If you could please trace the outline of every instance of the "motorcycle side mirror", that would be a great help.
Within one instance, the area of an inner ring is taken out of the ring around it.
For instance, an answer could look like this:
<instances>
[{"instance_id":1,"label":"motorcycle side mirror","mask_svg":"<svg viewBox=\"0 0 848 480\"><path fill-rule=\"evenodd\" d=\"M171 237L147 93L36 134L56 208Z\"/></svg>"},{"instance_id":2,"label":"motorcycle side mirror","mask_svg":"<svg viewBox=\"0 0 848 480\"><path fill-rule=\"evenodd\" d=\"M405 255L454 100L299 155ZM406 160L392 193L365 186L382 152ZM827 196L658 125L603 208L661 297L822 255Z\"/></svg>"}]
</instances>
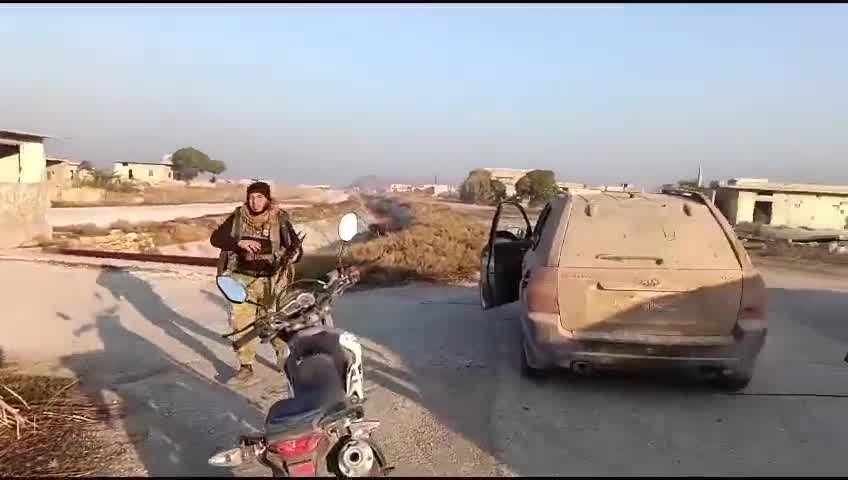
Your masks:
<instances>
[{"instance_id":1,"label":"motorcycle side mirror","mask_svg":"<svg viewBox=\"0 0 848 480\"><path fill-rule=\"evenodd\" d=\"M349 242L357 235L358 231L359 220L355 212L350 212L343 216L339 223L338 230L338 235L343 242Z\"/></svg>"},{"instance_id":2,"label":"motorcycle side mirror","mask_svg":"<svg viewBox=\"0 0 848 480\"><path fill-rule=\"evenodd\" d=\"M247 290L240 282L229 276L218 276L216 279L216 283L219 289L228 300L234 303L239 304L244 303L247 299Z\"/></svg>"}]
</instances>

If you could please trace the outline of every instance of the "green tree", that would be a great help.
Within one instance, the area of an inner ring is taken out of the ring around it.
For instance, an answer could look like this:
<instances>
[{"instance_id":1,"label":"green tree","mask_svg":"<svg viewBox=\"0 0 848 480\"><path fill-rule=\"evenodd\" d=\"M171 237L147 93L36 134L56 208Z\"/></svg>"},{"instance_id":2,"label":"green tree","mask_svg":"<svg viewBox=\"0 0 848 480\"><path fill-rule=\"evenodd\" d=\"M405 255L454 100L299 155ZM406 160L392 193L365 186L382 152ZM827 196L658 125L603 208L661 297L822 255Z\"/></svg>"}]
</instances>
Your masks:
<instances>
[{"instance_id":1,"label":"green tree","mask_svg":"<svg viewBox=\"0 0 848 480\"><path fill-rule=\"evenodd\" d=\"M205 153L192 147L187 147L180 149L173 153L172 158L174 169L177 173L178 177L185 180L190 180L194 178L201 172L208 172L217 175L226 170L226 166L224 162L219 160L213 160Z\"/></svg>"},{"instance_id":2,"label":"green tree","mask_svg":"<svg viewBox=\"0 0 848 480\"><path fill-rule=\"evenodd\" d=\"M523 200L531 198L532 191L531 184L530 180L527 175L523 175L516 183L515 188L515 197L520 200Z\"/></svg>"},{"instance_id":3,"label":"green tree","mask_svg":"<svg viewBox=\"0 0 848 480\"><path fill-rule=\"evenodd\" d=\"M507 198L506 190L506 186L501 182L497 180L490 181L491 193L487 203L497 204Z\"/></svg>"},{"instance_id":4,"label":"green tree","mask_svg":"<svg viewBox=\"0 0 848 480\"><path fill-rule=\"evenodd\" d=\"M475 169L469 173L467 177L460 187L460 196L461 200L467 203L487 203L492 197L492 183L491 172L483 169Z\"/></svg>"},{"instance_id":5,"label":"green tree","mask_svg":"<svg viewBox=\"0 0 848 480\"><path fill-rule=\"evenodd\" d=\"M554 172L547 170L534 170L525 174L529 184L528 195L530 202L535 204L547 202L556 196L558 189Z\"/></svg>"},{"instance_id":6,"label":"green tree","mask_svg":"<svg viewBox=\"0 0 848 480\"><path fill-rule=\"evenodd\" d=\"M219 160L210 160L208 166L207 171L215 175L219 175L226 170L226 166L224 162Z\"/></svg>"}]
</instances>

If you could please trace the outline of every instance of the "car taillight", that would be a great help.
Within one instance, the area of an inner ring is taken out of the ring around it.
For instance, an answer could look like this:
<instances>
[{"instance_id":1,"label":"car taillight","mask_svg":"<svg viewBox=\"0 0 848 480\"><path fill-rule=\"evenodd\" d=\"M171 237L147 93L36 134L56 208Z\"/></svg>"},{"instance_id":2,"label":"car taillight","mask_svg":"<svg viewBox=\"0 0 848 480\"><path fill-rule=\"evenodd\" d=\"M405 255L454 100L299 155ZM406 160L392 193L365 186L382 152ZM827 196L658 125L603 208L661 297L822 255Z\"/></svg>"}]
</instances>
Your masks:
<instances>
[{"instance_id":1,"label":"car taillight","mask_svg":"<svg viewBox=\"0 0 848 480\"><path fill-rule=\"evenodd\" d=\"M742 300L738 317L738 326L746 330L762 329L766 328L767 315L766 308L766 289L762 277L758 274L744 276L743 282L742 295Z\"/></svg>"},{"instance_id":2,"label":"car taillight","mask_svg":"<svg viewBox=\"0 0 848 480\"><path fill-rule=\"evenodd\" d=\"M268 450L278 455L285 460L298 458L311 453L317 448L322 436L319 434L311 434L306 436L293 439L289 439L276 442L269 444Z\"/></svg>"},{"instance_id":3,"label":"car taillight","mask_svg":"<svg viewBox=\"0 0 848 480\"><path fill-rule=\"evenodd\" d=\"M765 319L765 309L763 305L754 305L752 306L743 306L740 313L739 318L741 320L760 320Z\"/></svg>"},{"instance_id":4,"label":"car taillight","mask_svg":"<svg viewBox=\"0 0 848 480\"><path fill-rule=\"evenodd\" d=\"M548 313L559 314L558 301L558 269L554 267L537 267L527 272L527 274L523 279L522 289L525 288L527 307L528 312Z\"/></svg>"}]
</instances>

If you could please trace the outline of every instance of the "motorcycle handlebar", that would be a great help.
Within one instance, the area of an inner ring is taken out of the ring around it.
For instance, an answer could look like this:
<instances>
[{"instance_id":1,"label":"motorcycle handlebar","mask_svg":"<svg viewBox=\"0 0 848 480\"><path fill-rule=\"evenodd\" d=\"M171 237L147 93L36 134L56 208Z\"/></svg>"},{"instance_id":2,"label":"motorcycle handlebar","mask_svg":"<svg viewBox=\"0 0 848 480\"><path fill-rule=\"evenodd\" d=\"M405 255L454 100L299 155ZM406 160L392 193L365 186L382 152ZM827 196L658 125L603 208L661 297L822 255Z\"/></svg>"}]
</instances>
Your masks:
<instances>
[{"instance_id":1,"label":"motorcycle handlebar","mask_svg":"<svg viewBox=\"0 0 848 480\"><path fill-rule=\"evenodd\" d=\"M361 274L358 268L354 267L341 267L333 270L326 275L331 280L327 283L325 288L331 292L333 297L339 292L357 283L361 279ZM231 336L244 330L248 330L242 337L232 342L234 349L239 349L255 338L259 337L262 329L258 328L257 322L265 321L274 315L274 313L266 311L260 318L248 327L242 330L236 331L224 336L226 337Z\"/></svg>"}]
</instances>

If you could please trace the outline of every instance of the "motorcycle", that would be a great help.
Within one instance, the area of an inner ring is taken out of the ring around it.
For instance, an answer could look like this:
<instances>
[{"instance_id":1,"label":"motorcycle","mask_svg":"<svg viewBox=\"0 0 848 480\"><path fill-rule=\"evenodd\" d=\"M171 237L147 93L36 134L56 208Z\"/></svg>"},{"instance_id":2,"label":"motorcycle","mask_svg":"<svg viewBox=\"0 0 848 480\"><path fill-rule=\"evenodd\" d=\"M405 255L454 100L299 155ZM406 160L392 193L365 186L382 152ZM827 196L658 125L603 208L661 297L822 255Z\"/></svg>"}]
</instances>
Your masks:
<instances>
[{"instance_id":1,"label":"motorcycle","mask_svg":"<svg viewBox=\"0 0 848 480\"><path fill-rule=\"evenodd\" d=\"M255 322L240 330L223 335L227 337L246 331L233 345L238 346L258 337L265 343L278 336L288 343L290 353L281 367L289 381L291 397L272 404L266 416L264 433L239 436L239 447L215 454L208 461L211 466L234 468L248 460L254 460L271 469L273 477L310 477L326 471L338 478L385 476L392 468L387 466L385 456L371 436L381 422L365 419L362 348L355 335L334 327L331 314L334 301L359 280L359 271L354 267L344 267L341 260L344 246L357 235L359 220L355 213L349 213L342 218L338 230L342 245L339 254L338 267L327 274L327 280L305 279L291 283L282 290L270 308L256 304L263 312ZM246 288L230 276L222 275L217 278L218 287L227 299L235 303L249 303Z\"/></svg>"}]
</instances>

